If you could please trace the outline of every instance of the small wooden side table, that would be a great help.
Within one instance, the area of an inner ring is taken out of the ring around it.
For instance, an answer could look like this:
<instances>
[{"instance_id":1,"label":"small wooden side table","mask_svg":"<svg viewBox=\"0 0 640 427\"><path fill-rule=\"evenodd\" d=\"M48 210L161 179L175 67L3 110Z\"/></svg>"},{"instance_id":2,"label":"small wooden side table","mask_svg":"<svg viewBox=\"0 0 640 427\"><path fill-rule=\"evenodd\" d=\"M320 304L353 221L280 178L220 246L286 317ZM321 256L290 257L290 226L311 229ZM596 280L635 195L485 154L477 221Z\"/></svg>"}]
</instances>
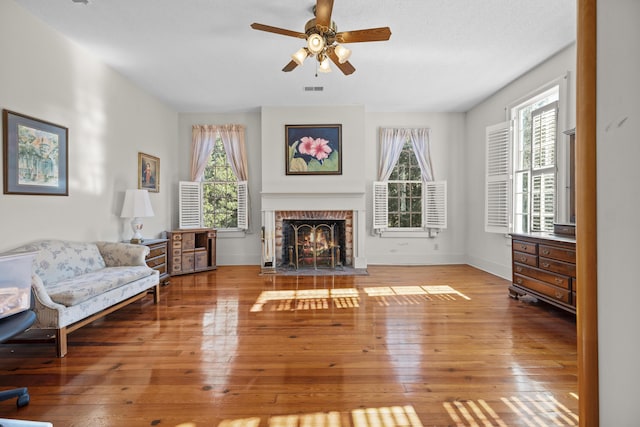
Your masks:
<instances>
[{"instance_id":1,"label":"small wooden side table","mask_svg":"<svg viewBox=\"0 0 640 427\"><path fill-rule=\"evenodd\" d=\"M151 268L159 271L159 276L160 284L164 286L169 284L169 279L167 258L168 250L168 239L146 239L137 244L144 245L150 248L150 252L146 257L146 264ZM128 241L123 241L126 243L131 243Z\"/></svg>"}]
</instances>

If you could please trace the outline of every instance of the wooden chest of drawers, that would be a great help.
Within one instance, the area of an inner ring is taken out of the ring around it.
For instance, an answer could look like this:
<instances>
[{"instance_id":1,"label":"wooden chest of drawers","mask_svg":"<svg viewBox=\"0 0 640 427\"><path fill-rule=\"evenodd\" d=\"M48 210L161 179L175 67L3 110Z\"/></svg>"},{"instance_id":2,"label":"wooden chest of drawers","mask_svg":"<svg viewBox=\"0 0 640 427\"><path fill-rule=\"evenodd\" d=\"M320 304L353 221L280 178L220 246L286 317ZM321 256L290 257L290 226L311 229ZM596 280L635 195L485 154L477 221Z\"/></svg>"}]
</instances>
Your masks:
<instances>
[{"instance_id":1,"label":"wooden chest of drawers","mask_svg":"<svg viewBox=\"0 0 640 427\"><path fill-rule=\"evenodd\" d=\"M571 312L576 313L576 296L577 288L575 258L575 239L571 237L555 235L546 233L532 233L528 234L512 234L512 284L509 288L510 296L517 298L527 294Z\"/></svg>"},{"instance_id":2,"label":"wooden chest of drawers","mask_svg":"<svg viewBox=\"0 0 640 427\"><path fill-rule=\"evenodd\" d=\"M168 259L167 258L168 255L167 246L168 239L146 239L138 244L144 245L149 247L150 253L146 256L145 261L148 267L152 268L159 271L159 279L161 284L165 285L169 283ZM131 243L128 241L123 241L126 243Z\"/></svg>"},{"instance_id":3,"label":"wooden chest of drawers","mask_svg":"<svg viewBox=\"0 0 640 427\"><path fill-rule=\"evenodd\" d=\"M167 233L169 241L169 275L175 275L191 273L216 269L216 229L204 228L202 229L186 229L174 230Z\"/></svg>"}]
</instances>

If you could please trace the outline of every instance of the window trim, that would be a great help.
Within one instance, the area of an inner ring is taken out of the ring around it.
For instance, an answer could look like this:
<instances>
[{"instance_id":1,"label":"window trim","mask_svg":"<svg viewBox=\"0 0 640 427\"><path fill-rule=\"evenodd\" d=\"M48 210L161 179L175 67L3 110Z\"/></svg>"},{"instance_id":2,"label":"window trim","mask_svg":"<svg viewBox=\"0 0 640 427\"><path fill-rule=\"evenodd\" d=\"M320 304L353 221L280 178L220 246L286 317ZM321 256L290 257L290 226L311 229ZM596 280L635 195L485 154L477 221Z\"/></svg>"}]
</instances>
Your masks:
<instances>
[{"instance_id":1,"label":"window trim","mask_svg":"<svg viewBox=\"0 0 640 427\"><path fill-rule=\"evenodd\" d=\"M512 111L519 106L532 100L558 85L558 106L556 140L556 162L555 169L556 181L554 222L568 222L570 195L569 185L570 181L570 143L562 129L567 129L569 102L568 91L569 71L563 75L549 82L508 104L505 109L505 116L506 122L501 124L509 127L509 149L511 153L509 158L508 193L508 200L506 204L506 214L508 218L508 225L494 227L489 224L487 212L490 206L490 202L488 189L490 181L489 174L489 162L488 155L485 159L485 232L505 234L508 238L508 233L514 231L514 173L515 154L513 138ZM489 150L489 133L492 128L497 128L500 124L486 126L485 143L485 150Z\"/></svg>"},{"instance_id":2,"label":"window trim","mask_svg":"<svg viewBox=\"0 0 640 427\"><path fill-rule=\"evenodd\" d=\"M553 88L554 86L558 86L558 106L556 148L556 193L555 222L564 223L569 221L569 210L570 196L569 185L571 181L570 166L569 168L570 155L568 138L563 131L569 128L569 84L571 76L568 70L566 73L540 86L508 104L505 110L505 117L506 121L510 122L512 118L511 113L513 109ZM510 207L509 214L512 219L514 214L512 205ZM511 220L509 231L513 231L513 220ZM511 168L513 176L514 170L514 164L512 160ZM513 189L513 182L510 187Z\"/></svg>"}]
</instances>

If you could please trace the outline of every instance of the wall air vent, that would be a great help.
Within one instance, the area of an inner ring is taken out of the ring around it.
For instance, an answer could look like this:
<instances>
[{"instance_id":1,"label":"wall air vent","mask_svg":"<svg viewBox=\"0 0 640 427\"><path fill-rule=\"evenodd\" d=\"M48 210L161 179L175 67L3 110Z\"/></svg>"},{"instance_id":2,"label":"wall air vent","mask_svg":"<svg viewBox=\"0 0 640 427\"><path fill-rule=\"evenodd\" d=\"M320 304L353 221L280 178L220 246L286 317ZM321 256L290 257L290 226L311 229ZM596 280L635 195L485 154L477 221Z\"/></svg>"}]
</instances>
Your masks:
<instances>
[{"instance_id":1,"label":"wall air vent","mask_svg":"<svg viewBox=\"0 0 640 427\"><path fill-rule=\"evenodd\" d=\"M305 86L304 89L305 92L322 92L324 89L324 87L320 86Z\"/></svg>"}]
</instances>

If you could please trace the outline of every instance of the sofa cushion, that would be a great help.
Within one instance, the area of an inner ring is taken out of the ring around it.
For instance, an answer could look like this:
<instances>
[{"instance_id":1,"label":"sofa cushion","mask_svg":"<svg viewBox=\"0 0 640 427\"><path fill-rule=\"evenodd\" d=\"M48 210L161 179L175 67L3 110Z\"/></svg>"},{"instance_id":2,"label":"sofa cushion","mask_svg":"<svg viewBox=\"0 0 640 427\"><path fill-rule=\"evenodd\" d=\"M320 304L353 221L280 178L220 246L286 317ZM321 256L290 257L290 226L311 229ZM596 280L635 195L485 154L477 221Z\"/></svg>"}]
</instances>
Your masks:
<instances>
[{"instance_id":1,"label":"sofa cushion","mask_svg":"<svg viewBox=\"0 0 640 427\"><path fill-rule=\"evenodd\" d=\"M67 307L75 305L108 291L122 286L139 279L153 274L155 271L145 266L109 267L94 271L69 279L60 281L47 287L47 292L52 300Z\"/></svg>"},{"instance_id":2,"label":"sofa cushion","mask_svg":"<svg viewBox=\"0 0 640 427\"><path fill-rule=\"evenodd\" d=\"M105 268L105 262L96 245L92 243L75 242L56 240L43 240L14 249L17 251L37 251L39 252L34 261L34 272L42 279L43 283L46 288L62 280L70 279L76 276L96 271Z\"/></svg>"}]
</instances>

